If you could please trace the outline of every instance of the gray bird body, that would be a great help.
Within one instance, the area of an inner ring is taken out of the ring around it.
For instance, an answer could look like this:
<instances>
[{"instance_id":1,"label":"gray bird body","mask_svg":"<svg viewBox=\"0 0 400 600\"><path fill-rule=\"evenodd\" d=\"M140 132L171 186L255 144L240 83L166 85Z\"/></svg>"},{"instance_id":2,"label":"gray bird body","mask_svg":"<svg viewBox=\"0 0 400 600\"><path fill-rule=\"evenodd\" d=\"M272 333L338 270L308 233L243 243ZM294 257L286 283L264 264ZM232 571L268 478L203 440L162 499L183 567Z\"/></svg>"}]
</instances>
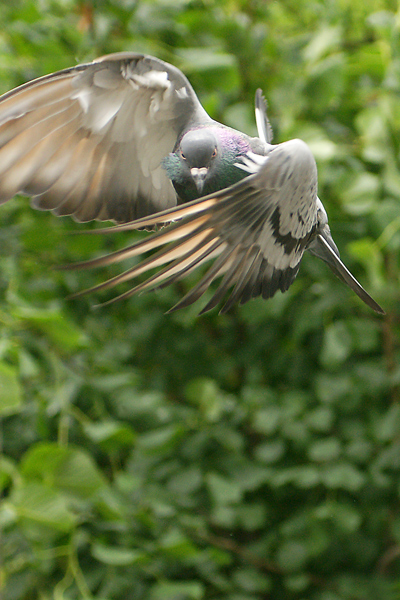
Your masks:
<instances>
[{"instance_id":1,"label":"gray bird body","mask_svg":"<svg viewBox=\"0 0 400 600\"><path fill-rule=\"evenodd\" d=\"M260 91L256 97L256 116L259 138L253 138L213 121L204 110L186 77L177 68L155 58L131 53L120 53L40 78L11 91L0 98L0 203L19 193L30 195L35 208L52 211L56 215L72 215L77 221L110 220L123 224L105 230L148 228L172 222L170 226L115 254L83 263L75 267L101 266L159 249L142 263L94 289L105 289L131 279L153 267L162 267L160 271L122 296L128 296L142 289L170 284L211 259L215 259L198 283L175 308L186 306L199 298L216 277L223 277L214 295L202 312L213 307L233 288L223 310L259 295L269 299L277 290L286 291L296 277L305 249L319 257L375 311L384 312L352 276L341 262L327 223L326 213L317 195L317 170L313 156L304 141L294 140L277 145L271 145L271 131Z\"/></svg>"}]
</instances>

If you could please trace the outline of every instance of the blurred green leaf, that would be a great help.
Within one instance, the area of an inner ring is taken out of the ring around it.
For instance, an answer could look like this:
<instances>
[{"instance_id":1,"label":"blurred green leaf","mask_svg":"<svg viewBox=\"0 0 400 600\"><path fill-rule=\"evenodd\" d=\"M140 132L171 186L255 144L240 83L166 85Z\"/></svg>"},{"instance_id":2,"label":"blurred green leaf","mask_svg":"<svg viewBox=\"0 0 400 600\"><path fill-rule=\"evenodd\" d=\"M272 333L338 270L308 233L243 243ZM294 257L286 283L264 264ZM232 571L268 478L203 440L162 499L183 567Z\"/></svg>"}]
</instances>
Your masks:
<instances>
[{"instance_id":1,"label":"blurred green leaf","mask_svg":"<svg viewBox=\"0 0 400 600\"><path fill-rule=\"evenodd\" d=\"M337 489L344 489L350 491L357 491L365 484L366 478L358 469L349 463L342 462L328 466L321 475L323 481L328 488Z\"/></svg>"},{"instance_id":2,"label":"blurred green leaf","mask_svg":"<svg viewBox=\"0 0 400 600\"><path fill-rule=\"evenodd\" d=\"M352 176L351 182L349 182L342 194L342 197L344 208L349 214L357 216L367 213L373 209L378 196L379 189L381 184L379 177L371 173L363 172Z\"/></svg>"},{"instance_id":3,"label":"blurred green leaf","mask_svg":"<svg viewBox=\"0 0 400 600\"><path fill-rule=\"evenodd\" d=\"M127 425L113 420L108 420L106 421L84 424L84 429L89 438L94 442L102 445L111 451L118 449L125 446L130 446L134 443L135 435L131 428Z\"/></svg>"},{"instance_id":4,"label":"blurred green leaf","mask_svg":"<svg viewBox=\"0 0 400 600\"><path fill-rule=\"evenodd\" d=\"M181 470L177 473L171 477L168 483L168 488L172 491L177 494L189 494L194 492L198 490L202 484L203 481L202 474L199 468L195 466L189 468Z\"/></svg>"},{"instance_id":5,"label":"blurred green leaf","mask_svg":"<svg viewBox=\"0 0 400 600\"><path fill-rule=\"evenodd\" d=\"M298 541L288 541L283 543L280 547L277 558L279 564L284 572L296 571L302 568L307 561L307 552L305 544Z\"/></svg>"},{"instance_id":6,"label":"blurred green leaf","mask_svg":"<svg viewBox=\"0 0 400 600\"><path fill-rule=\"evenodd\" d=\"M281 410L276 406L271 405L259 410L254 413L254 417L253 427L255 431L268 435L270 435L276 431L280 422L281 418Z\"/></svg>"},{"instance_id":7,"label":"blurred green leaf","mask_svg":"<svg viewBox=\"0 0 400 600\"><path fill-rule=\"evenodd\" d=\"M43 310L32 307L21 306L14 309L14 316L39 332L46 334L59 351L68 353L81 348L87 344L87 339L85 334L59 311L53 309Z\"/></svg>"},{"instance_id":8,"label":"blurred green leaf","mask_svg":"<svg viewBox=\"0 0 400 600\"><path fill-rule=\"evenodd\" d=\"M226 504L237 503L240 501L242 494L242 490L239 482L232 482L228 479L216 473L209 473L206 478L213 500L217 505L222 504L222 505Z\"/></svg>"},{"instance_id":9,"label":"blurred green leaf","mask_svg":"<svg viewBox=\"0 0 400 600\"><path fill-rule=\"evenodd\" d=\"M218 421L225 407L225 402L224 395L218 387L215 381L207 379L196 379L198 380L191 381L186 388L186 396L189 401L199 406L202 410L207 420L214 421Z\"/></svg>"},{"instance_id":10,"label":"blurred green leaf","mask_svg":"<svg viewBox=\"0 0 400 600\"><path fill-rule=\"evenodd\" d=\"M176 446L183 434L182 426L176 425L164 427L139 436L137 442L139 447L148 453L164 451L164 452Z\"/></svg>"},{"instance_id":11,"label":"blurred green leaf","mask_svg":"<svg viewBox=\"0 0 400 600\"><path fill-rule=\"evenodd\" d=\"M76 516L69 510L66 498L60 493L43 484L37 483L27 483L16 488L9 501L18 518L26 522L28 526L31 523L57 530L67 532L71 530L76 523Z\"/></svg>"},{"instance_id":12,"label":"blurred green leaf","mask_svg":"<svg viewBox=\"0 0 400 600\"><path fill-rule=\"evenodd\" d=\"M341 447L340 443L338 439L334 437L329 437L331 438L322 439L315 442L309 447L308 453L310 460L317 462L331 461L336 459L340 456L341 452Z\"/></svg>"},{"instance_id":13,"label":"blurred green leaf","mask_svg":"<svg viewBox=\"0 0 400 600\"><path fill-rule=\"evenodd\" d=\"M321 59L328 51L338 48L342 37L342 30L340 26L328 27L325 26L321 28L307 45L303 51L303 55L306 61L313 63Z\"/></svg>"},{"instance_id":14,"label":"blurred green leaf","mask_svg":"<svg viewBox=\"0 0 400 600\"><path fill-rule=\"evenodd\" d=\"M98 560L108 565L117 566L126 566L134 564L138 561L142 560L145 556L143 552L126 548L108 546L99 542L93 544L91 550L94 557Z\"/></svg>"},{"instance_id":15,"label":"blurred green leaf","mask_svg":"<svg viewBox=\"0 0 400 600\"><path fill-rule=\"evenodd\" d=\"M325 504L322 504L317 508L315 513L318 519L331 520L336 525L346 531L353 532L357 530L360 526L362 521L361 513L356 508L349 505L336 502L327 501Z\"/></svg>"},{"instance_id":16,"label":"blurred green leaf","mask_svg":"<svg viewBox=\"0 0 400 600\"><path fill-rule=\"evenodd\" d=\"M89 498L106 485L106 480L95 464L92 457L83 449L62 447L49 443L41 443L31 448L25 456L21 466L23 474L30 478L39 478L53 487L83 498Z\"/></svg>"},{"instance_id":17,"label":"blurred green leaf","mask_svg":"<svg viewBox=\"0 0 400 600\"><path fill-rule=\"evenodd\" d=\"M167 581L162 581L153 586L149 598L152 600L199 600L204 597L204 587L200 582L194 581L171 582Z\"/></svg>"},{"instance_id":18,"label":"blurred green leaf","mask_svg":"<svg viewBox=\"0 0 400 600\"><path fill-rule=\"evenodd\" d=\"M256 569L247 568L243 568L237 570L234 575L234 580L238 585L244 592L255 592L266 593L271 587L271 582L268 576L258 572Z\"/></svg>"},{"instance_id":19,"label":"blurred green leaf","mask_svg":"<svg viewBox=\"0 0 400 600\"><path fill-rule=\"evenodd\" d=\"M338 321L328 326L325 331L323 348L321 354L321 361L323 365L329 368L335 368L344 362L349 356L351 349L351 337L349 332L345 323Z\"/></svg>"},{"instance_id":20,"label":"blurred green leaf","mask_svg":"<svg viewBox=\"0 0 400 600\"><path fill-rule=\"evenodd\" d=\"M22 392L18 377L17 370L11 366L5 363L0 363L0 414L5 415L14 413L21 409L22 402Z\"/></svg>"},{"instance_id":21,"label":"blurred green leaf","mask_svg":"<svg viewBox=\"0 0 400 600\"><path fill-rule=\"evenodd\" d=\"M275 440L277 441L267 442L263 443L257 446L255 450L255 456L260 462L271 463L277 462L281 459L285 452L285 443L281 440Z\"/></svg>"}]
</instances>

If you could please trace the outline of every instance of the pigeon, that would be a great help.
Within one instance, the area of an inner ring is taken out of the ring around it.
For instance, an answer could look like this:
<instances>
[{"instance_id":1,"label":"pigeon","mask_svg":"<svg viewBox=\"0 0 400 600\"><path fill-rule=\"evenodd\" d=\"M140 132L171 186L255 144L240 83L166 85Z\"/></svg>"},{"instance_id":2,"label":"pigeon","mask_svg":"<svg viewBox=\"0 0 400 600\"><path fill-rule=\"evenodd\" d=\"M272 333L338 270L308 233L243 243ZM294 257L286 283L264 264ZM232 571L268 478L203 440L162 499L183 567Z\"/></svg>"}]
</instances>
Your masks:
<instances>
[{"instance_id":1,"label":"pigeon","mask_svg":"<svg viewBox=\"0 0 400 600\"><path fill-rule=\"evenodd\" d=\"M165 286L183 278L199 266L212 261L197 283L171 310L187 306L200 299L216 278L223 278L202 313L216 306L231 292L220 311L225 312L235 304L242 304L255 297L271 298L278 290L285 292L295 280L305 249L322 259L367 305L380 314L385 313L344 266L330 232L326 211L317 195L317 169L312 153L302 140L291 140L274 146L261 90L256 92L256 121L259 137L252 137L214 121L204 110L187 78L178 68L152 56L127 52L113 54L33 80L0 97L0 204L18 193L30 196L34 208L51 211L58 216L71 215L77 222L113 220L116 225L97 231L108 232L142 229L156 229L147 238L113 254L70 266L75 269L103 266L134 257L135 264L125 272L83 293L111 288L155 268L161 269L116 299L128 297L142 290ZM156 250L137 264L137 257L152 250Z\"/></svg>"}]
</instances>

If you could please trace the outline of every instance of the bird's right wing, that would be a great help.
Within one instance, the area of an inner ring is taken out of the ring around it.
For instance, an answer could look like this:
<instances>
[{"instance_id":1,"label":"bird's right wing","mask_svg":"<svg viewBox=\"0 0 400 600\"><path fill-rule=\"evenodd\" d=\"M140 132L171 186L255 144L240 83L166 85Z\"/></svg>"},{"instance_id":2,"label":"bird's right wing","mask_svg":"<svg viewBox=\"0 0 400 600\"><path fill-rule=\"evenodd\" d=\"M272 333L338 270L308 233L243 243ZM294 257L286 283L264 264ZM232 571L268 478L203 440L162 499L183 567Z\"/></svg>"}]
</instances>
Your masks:
<instances>
[{"instance_id":1,"label":"bird's right wing","mask_svg":"<svg viewBox=\"0 0 400 600\"><path fill-rule=\"evenodd\" d=\"M126 222L176 205L176 193L161 164L162 159L173 149L180 134L192 122L206 122L211 121L199 102L188 80L177 68L153 57L130 53L120 53L106 56L91 63L77 66L37 79L7 93L0 98L0 202L4 202L20 192L34 197L33 204L36 208L53 211L56 215L73 215L77 221L100 220L112 220Z\"/></svg>"},{"instance_id":2,"label":"bird's right wing","mask_svg":"<svg viewBox=\"0 0 400 600\"><path fill-rule=\"evenodd\" d=\"M256 90L255 101L255 111L256 123L259 136L261 140L267 144L271 144L273 137L273 131L267 115L267 104L265 99L260 88Z\"/></svg>"},{"instance_id":3,"label":"bird's right wing","mask_svg":"<svg viewBox=\"0 0 400 600\"><path fill-rule=\"evenodd\" d=\"M275 146L267 157L254 156L247 160L246 168L253 173L240 182L215 194L135 222L101 231L125 230L152 227L170 222L170 226L127 248L110 255L72 266L73 269L103 266L143 254L154 249L158 251L120 275L88 291L107 289L134 278L156 267L161 269L144 282L118 297L125 298L145 289L168 285L184 277L195 268L211 259L215 260L199 281L173 309L187 306L202 296L215 278L222 276L221 283L202 312L212 309L233 288L230 296L221 311L226 311L236 302L242 303L261 294L265 299L273 296L277 290L286 291L296 276L303 253L316 227L316 198L317 176L315 162L307 146L298 139Z\"/></svg>"}]
</instances>

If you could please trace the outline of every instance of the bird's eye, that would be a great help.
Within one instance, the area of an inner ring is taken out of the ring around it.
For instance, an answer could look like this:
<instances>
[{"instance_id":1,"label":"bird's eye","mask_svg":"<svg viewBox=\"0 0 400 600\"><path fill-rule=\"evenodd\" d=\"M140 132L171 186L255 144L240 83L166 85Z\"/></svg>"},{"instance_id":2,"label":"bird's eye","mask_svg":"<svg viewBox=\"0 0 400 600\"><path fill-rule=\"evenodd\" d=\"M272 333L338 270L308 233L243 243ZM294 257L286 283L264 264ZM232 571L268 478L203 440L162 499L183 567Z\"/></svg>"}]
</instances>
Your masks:
<instances>
[{"instance_id":1,"label":"bird's eye","mask_svg":"<svg viewBox=\"0 0 400 600\"><path fill-rule=\"evenodd\" d=\"M186 158L182 151L180 151L180 155L183 160L186 160Z\"/></svg>"},{"instance_id":2,"label":"bird's eye","mask_svg":"<svg viewBox=\"0 0 400 600\"><path fill-rule=\"evenodd\" d=\"M217 149L215 148L212 154L212 158L215 158L217 155Z\"/></svg>"}]
</instances>

